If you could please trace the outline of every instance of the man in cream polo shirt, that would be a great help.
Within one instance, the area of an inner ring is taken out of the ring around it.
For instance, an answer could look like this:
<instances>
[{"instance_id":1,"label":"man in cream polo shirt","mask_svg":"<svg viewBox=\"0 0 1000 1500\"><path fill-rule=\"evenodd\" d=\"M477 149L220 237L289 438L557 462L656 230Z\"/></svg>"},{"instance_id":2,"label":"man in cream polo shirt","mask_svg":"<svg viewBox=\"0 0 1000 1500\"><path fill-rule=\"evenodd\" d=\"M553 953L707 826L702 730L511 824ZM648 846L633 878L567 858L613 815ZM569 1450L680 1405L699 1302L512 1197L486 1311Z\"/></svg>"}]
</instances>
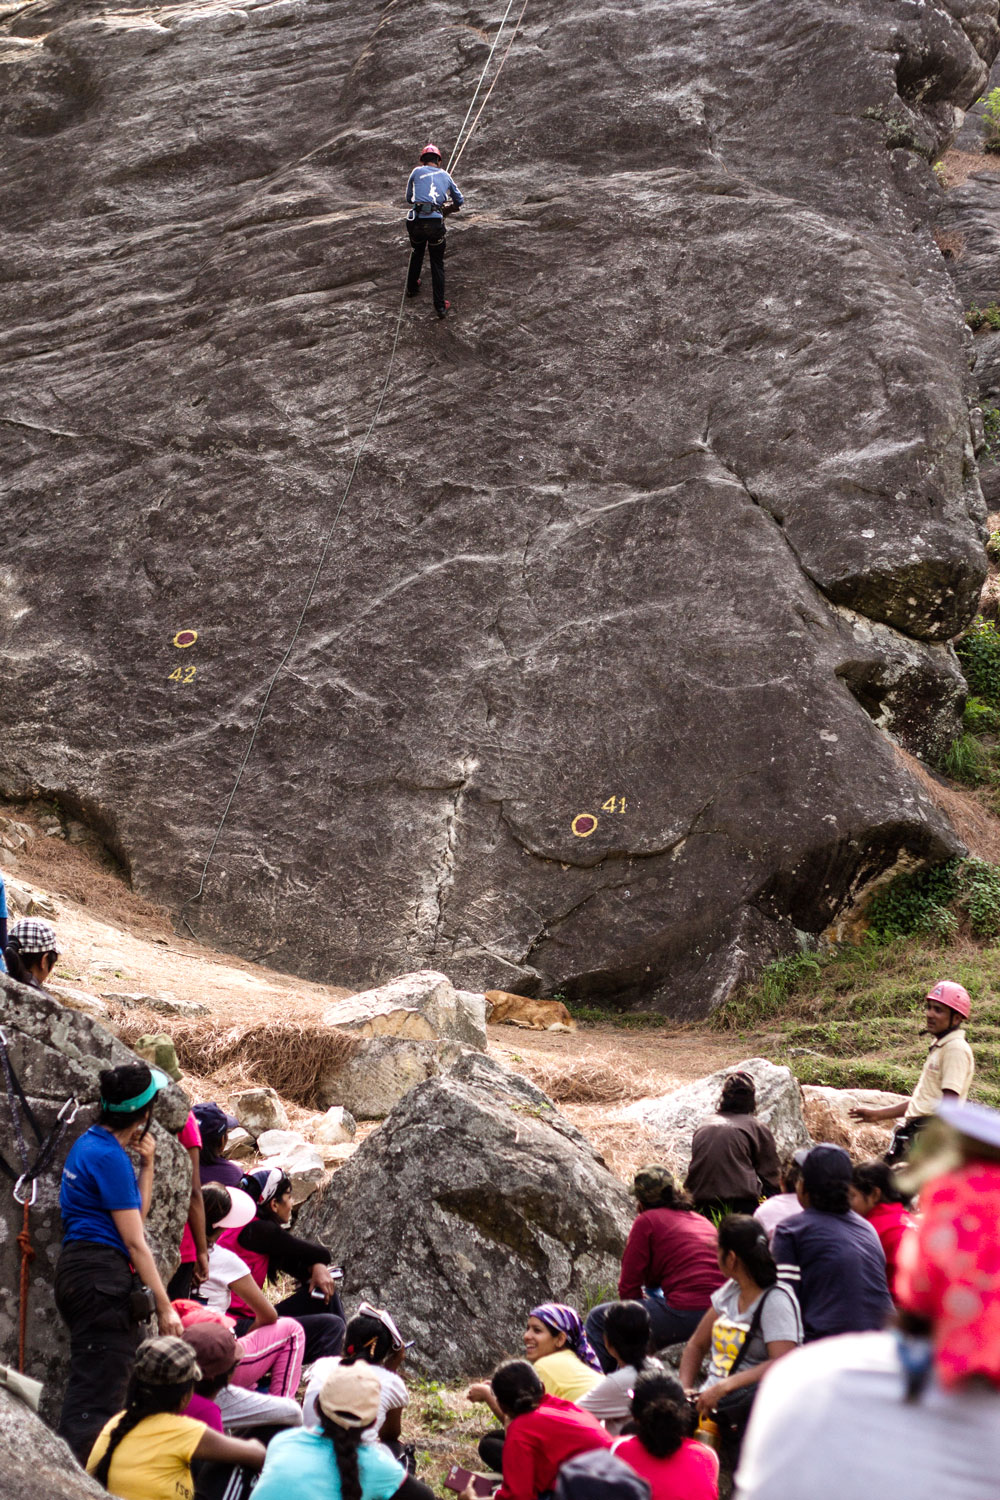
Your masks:
<instances>
[{"instance_id":1,"label":"man in cream polo shirt","mask_svg":"<svg viewBox=\"0 0 1000 1500\"><path fill-rule=\"evenodd\" d=\"M965 1036L963 1022L970 1017L970 997L962 985L942 980L926 995L926 1029L934 1038L914 1092L908 1101L885 1107L859 1107L851 1110L852 1118L870 1123L903 1116L903 1124L896 1129L886 1160L892 1162L902 1159L916 1135L936 1109L942 1098L965 1100L974 1075L974 1056Z\"/></svg>"}]
</instances>

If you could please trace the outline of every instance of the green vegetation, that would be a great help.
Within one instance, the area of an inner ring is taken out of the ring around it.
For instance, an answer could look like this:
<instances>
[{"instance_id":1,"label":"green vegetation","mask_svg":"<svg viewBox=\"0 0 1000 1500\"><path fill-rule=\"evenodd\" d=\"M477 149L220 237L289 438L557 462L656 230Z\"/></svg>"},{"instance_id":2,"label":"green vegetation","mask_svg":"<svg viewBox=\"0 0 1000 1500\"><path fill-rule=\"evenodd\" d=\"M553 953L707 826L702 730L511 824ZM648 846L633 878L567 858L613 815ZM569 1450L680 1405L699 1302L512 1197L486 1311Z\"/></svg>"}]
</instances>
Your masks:
<instances>
[{"instance_id":1,"label":"green vegetation","mask_svg":"<svg viewBox=\"0 0 1000 1500\"><path fill-rule=\"evenodd\" d=\"M971 692L964 713L962 731L939 760L938 768L953 780L965 786L983 789L982 802L994 814L1000 816L1000 635L996 623L979 615L956 645L956 651ZM997 549L1000 556L1000 531L996 535Z\"/></svg>"},{"instance_id":2,"label":"green vegetation","mask_svg":"<svg viewBox=\"0 0 1000 1500\"><path fill-rule=\"evenodd\" d=\"M990 458L995 461L1000 454L1000 408L989 403L983 402L980 407L983 418L985 442L985 451ZM989 554L989 542L986 548Z\"/></svg>"},{"instance_id":3,"label":"green vegetation","mask_svg":"<svg viewBox=\"0 0 1000 1500\"><path fill-rule=\"evenodd\" d=\"M416 1414L422 1428L431 1433L447 1432L461 1420L459 1412L448 1404L447 1397L452 1393L440 1381L411 1376L409 1383L417 1410Z\"/></svg>"},{"instance_id":4,"label":"green vegetation","mask_svg":"<svg viewBox=\"0 0 1000 1500\"><path fill-rule=\"evenodd\" d=\"M971 626L956 645L956 651L971 692L989 706L1000 707L1000 634L994 621L987 620L981 615L977 615Z\"/></svg>"},{"instance_id":5,"label":"green vegetation","mask_svg":"<svg viewBox=\"0 0 1000 1500\"><path fill-rule=\"evenodd\" d=\"M582 1025L595 1024L610 1025L623 1030L639 1030L662 1029L666 1023L664 1015L652 1012L628 1012L596 1005L565 1001L571 1016Z\"/></svg>"},{"instance_id":6,"label":"green vegetation","mask_svg":"<svg viewBox=\"0 0 1000 1500\"><path fill-rule=\"evenodd\" d=\"M984 127L983 150L994 153L1000 152L1000 88L992 89L985 97L985 106L982 116Z\"/></svg>"},{"instance_id":7,"label":"green vegetation","mask_svg":"<svg viewBox=\"0 0 1000 1500\"><path fill-rule=\"evenodd\" d=\"M974 333L986 326L992 330L1000 330L1000 306L996 302L992 302L984 308L980 308L975 304L970 305L965 314L965 320L968 326Z\"/></svg>"},{"instance_id":8,"label":"green vegetation","mask_svg":"<svg viewBox=\"0 0 1000 1500\"><path fill-rule=\"evenodd\" d=\"M977 861L957 861L925 876L905 876L886 889L882 901L883 924L898 927L927 920L927 912L945 898L947 881L955 882L951 905L937 907L953 917L956 936L946 948L937 932L914 925L909 935L869 936L862 945L833 952L781 959L764 971L759 980L714 1014L713 1026L729 1031L768 1033L767 1041L755 1036L755 1048L788 1065L802 1082L839 1087L870 1087L905 1093L914 1086L929 1043L922 1030L925 995L937 980L947 977L965 985L974 1007L968 1033L978 1063L972 1098L1000 1107L1000 943L977 941L970 935L973 909L980 923L1000 922L994 893L1000 890L1000 868Z\"/></svg>"}]
</instances>

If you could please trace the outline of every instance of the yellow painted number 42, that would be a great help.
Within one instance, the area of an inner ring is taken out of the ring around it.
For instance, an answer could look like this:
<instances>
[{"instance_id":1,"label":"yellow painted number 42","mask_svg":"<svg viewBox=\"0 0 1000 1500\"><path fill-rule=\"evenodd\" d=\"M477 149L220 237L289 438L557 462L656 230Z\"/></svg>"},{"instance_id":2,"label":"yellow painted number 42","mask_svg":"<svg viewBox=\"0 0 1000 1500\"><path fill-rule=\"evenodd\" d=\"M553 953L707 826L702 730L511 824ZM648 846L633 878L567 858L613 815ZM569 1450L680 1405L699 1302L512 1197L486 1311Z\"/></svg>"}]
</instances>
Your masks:
<instances>
[{"instance_id":1,"label":"yellow painted number 42","mask_svg":"<svg viewBox=\"0 0 1000 1500\"><path fill-rule=\"evenodd\" d=\"M168 680L183 683L189 683L193 681L196 675L196 668L194 665L185 667L178 667L169 674Z\"/></svg>"}]
</instances>

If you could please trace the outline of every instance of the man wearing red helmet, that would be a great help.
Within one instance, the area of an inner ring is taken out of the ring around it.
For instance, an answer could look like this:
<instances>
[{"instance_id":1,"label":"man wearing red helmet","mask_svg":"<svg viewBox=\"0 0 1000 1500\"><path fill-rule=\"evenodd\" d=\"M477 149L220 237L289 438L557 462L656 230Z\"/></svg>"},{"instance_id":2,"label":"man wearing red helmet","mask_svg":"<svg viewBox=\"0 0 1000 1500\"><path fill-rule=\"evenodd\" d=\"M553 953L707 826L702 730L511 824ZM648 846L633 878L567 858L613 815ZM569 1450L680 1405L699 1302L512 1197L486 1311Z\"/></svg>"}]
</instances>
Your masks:
<instances>
[{"instance_id":1,"label":"man wearing red helmet","mask_svg":"<svg viewBox=\"0 0 1000 1500\"><path fill-rule=\"evenodd\" d=\"M903 1124L896 1129L886 1160L893 1162L902 1159L915 1136L933 1114L942 1099L963 1100L967 1097L974 1073L974 1056L965 1036L963 1022L969 1019L971 1006L970 997L962 985L948 981L939 981L926 995L926 1029L934 1038L912 1097L900 1104L883 1107L860 1107L851 1110L852 1118L869 1123L903 1117Z\"/></svg>"},{"instance_id":2,"label":"man wearing red helmet","mask_svg":"<svg viewBox=\"0 0 1000 1500\"><path fill-rule=\"evenodd\" d=\"M446 233L444 215L456 211L464 201L463 196L447 172L442 168L440 151L433 143L428 143L421 152L420 165L411 172L406 189L406 201L411 207L406 220L411 249L407 280L407 296L416 297L420 287L420 274L426 246L430 259L434 305L438 318L444 318L451 304L445 300L444 254Z\"/></svg>"}]
</instances>

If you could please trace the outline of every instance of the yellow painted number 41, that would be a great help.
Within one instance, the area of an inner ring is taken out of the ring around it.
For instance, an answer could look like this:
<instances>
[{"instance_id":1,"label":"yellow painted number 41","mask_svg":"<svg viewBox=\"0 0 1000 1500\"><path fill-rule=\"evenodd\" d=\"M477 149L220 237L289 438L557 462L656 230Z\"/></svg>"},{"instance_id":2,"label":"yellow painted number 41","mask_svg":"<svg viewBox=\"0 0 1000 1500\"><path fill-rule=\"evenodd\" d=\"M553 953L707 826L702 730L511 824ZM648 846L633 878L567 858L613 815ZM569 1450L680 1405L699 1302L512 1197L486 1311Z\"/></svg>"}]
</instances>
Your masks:
<instances>
[{"instance_id":1,"label":"yellow painted number 41","mask_svg":"<svg viewBox=\"0 0 1000 1500\"><path fill-rule=\"evenodd\" d=\"M602 811L610 813L624 813L626 810L626 798L623 796L617 796L611 795L602 805Z\"/></svg>"}]
</instances>

